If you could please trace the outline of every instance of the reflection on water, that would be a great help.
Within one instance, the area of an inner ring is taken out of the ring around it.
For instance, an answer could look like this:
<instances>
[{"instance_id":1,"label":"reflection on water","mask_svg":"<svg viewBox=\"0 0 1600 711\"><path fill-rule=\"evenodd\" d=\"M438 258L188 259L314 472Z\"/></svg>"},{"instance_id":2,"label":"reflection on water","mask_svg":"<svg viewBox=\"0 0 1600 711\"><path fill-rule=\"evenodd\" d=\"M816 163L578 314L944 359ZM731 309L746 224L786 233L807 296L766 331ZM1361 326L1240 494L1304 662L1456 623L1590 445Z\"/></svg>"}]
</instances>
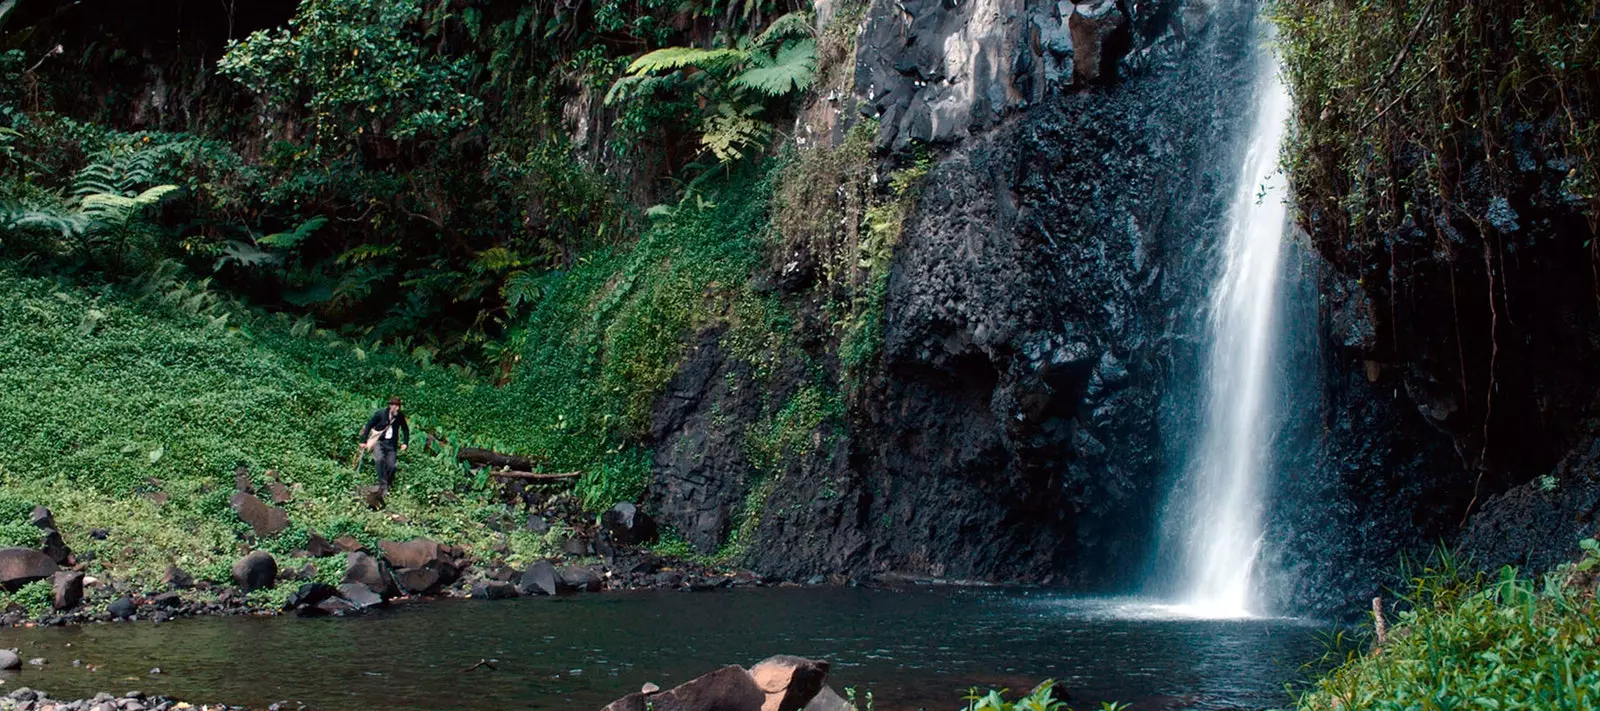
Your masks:
<instances>
[{"instance_id":1,"label":"reflection on water","mask_svg":"<svg viewBox=\"0 0 1600 711\"><path fill-rule=\"evenodd\" d=\"M0 631L0 647L21 647L23 658L45 656L50 664L7 680L7 688L26 683L60 698L135 689L193 700L262 706L278 700L297 700L318 709L594 709L650 680L666 688L726 663L750 664L772 654L787 652L831 661L831 684L872 690L879 709L954 709L967 686L1026 688L1045 678L1056 678L1081 710L1110 699L1131 702L1139 709L1261 708L1284 703L1284 686L1319 649L1314 628L1292 620L1208 620L1188 618L1179 610L1129 600L1072 599L1036 591L948 589L891 592L862 589L762 589L691 593L669 592L624 593L494 602L439 601L354 619L226 618ZM497 670L462 671L485 658L497 660Z\"/></svg>"}]
</instances>

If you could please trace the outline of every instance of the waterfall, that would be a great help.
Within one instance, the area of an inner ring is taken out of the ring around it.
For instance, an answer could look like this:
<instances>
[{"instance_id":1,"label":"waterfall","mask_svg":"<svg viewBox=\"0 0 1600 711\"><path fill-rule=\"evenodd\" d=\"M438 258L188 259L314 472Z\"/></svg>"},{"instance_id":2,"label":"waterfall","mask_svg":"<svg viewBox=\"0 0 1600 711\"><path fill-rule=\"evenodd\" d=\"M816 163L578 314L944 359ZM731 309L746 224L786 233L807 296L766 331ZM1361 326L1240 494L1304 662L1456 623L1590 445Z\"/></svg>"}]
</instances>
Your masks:
<instances>
[{"instance_id":1,"label":"waterfall","mask_svg":"<svg viewBox=\"0 0 1600 711\"><path fill-rule=\"evenodd\" d=\"M1287 185L1279 166L1280 151L1290 113L1290 99L1271 53L1263 52L1256 88L1256 105L1248 145L1228 214L1222 269L1212 289L1209 317L1209 359L1205 373L1203 411L1199 444L1188 462L1187 505L1177 507L1187 518L1182 603L1197 614L1215 617L1250 616L1254 611L1252 579L1262 537L1263 504L1276 416L1275 347L1278 340L1278 292L1281 287L1280 260L1288 222Z\"/></svg>"}]
</instances>

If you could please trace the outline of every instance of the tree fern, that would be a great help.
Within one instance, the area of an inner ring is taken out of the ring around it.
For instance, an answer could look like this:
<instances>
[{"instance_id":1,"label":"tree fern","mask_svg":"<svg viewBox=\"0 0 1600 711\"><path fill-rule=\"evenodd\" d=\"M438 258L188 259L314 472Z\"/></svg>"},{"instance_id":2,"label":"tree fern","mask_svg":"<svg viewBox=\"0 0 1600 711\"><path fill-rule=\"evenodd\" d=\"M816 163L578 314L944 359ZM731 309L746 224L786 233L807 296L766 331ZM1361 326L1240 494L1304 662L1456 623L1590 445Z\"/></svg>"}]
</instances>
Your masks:
<instances>
[{"instance_id":1,"label":"tree fern","mask_svg":"<svg viewBox=\"0 0 1600 711\"><path fill-rule=\"evenodd\" d=\"M762 145L772 130L772 125L756 117L761 107L755 106L739 108L725 103L719 105L716 112L708 116L702 124L703 132L701 139L702 146L723 162L732 162L742 158L745 150Z\"/></svg>"},{"instance_id":2,"label":"tree fern","mask_svg":"<svg viewBox=\"0 0 1600 711\"><path fill-rule=\"evenodd\" d=\"M815 79L817 60L815 40L786 41L772 56L760 51L751 54L751 67L733 79L733 84L753 89L773 98L808 89Z\"/></svg>"},{"instance_id":3,"label":"tree fern","mask_svg":"<svg viewBox=\"0 0 1600 711\"><path fill-rule=\"evenodd\" d=\"M627 72L635 76L676 70L691 67L707 70L719 69L738 64L748 58L748 52L734 48L704 49L689 47L668 47L650 52L633 61L629 66Z\"/></svg>"},{"instance_id":4,"label":"tree fern","mask_svg":"<svg viewBox=\"0 0 1600 711\"><path fill-rule=\"evenodd\" d=\"M321 216L316 216L298 225L293 231L274 233L256 239L257 244L284 250L291 250L328 223L328 218Z\"/></svg>"},{"instance_id":5,"label":"tree fern","mask_svg":"<svg viewBox=\"0 0 1600 711\"><path fill-rule=\"evenodd\" d=\"M810 14L805 12L791 12L776 19L756 38L755 44L759 46L772 46L786 39L801 38L810 38L815 36L815 31L811 21Z\"/></svg>"}]
</instances>

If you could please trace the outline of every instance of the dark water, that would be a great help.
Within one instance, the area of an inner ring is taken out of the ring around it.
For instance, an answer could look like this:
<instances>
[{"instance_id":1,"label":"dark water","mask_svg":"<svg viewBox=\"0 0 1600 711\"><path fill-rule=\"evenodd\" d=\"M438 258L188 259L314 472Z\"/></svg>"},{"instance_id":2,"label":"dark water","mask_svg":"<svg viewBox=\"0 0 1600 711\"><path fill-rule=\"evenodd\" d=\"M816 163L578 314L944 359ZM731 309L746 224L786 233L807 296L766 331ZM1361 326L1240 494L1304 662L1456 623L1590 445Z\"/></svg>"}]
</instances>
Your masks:
<instances>
[{"instance_id":1,"label":"dark water","mask_svg":"<svg viewBox=\"0 0 1600 711\"><path fill-rule=\"evenodd\" d=\"M1016 590L922 589L899 592L829 588L599 594L558 599L433 602L354 619L223 618L0 631L0 647L20 647L23 658L46 657L50 663L6 678L5 689L25 684L63 698L136 689L201 702L263 706L277 700L297 700L318 709L595 709L651 680L666 688L728 662L749 665L774 653L791 653L832 661L831 685L872 690L878 709L956 709L967 686L1023 688L1052 677L1070 691L1077 709L1095 708L1102 699L1130 702L1137 709L1263 708L1287 703L1283 684L1302 677L1301 665L1319 655L1318 627L1287 620L1209 621L1176 619L1145 607ZM483 658L498 659L497 670L462 671Z\"/></svg>"}]
</instances>

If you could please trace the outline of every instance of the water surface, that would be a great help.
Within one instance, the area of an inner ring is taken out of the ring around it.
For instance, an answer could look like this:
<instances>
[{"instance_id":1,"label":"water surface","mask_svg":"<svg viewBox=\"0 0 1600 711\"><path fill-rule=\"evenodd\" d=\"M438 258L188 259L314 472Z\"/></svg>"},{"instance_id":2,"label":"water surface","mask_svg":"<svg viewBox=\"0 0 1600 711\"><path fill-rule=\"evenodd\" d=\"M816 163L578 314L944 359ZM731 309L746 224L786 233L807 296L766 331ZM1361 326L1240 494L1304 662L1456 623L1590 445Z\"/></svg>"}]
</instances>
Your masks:
<instances>
[{"instance_id":1,"label":"water surface","mask_svg":"<svg viewBox=\"0 0 1600 711\"><path fill-rule=\"evenodd\" d=\"M649 681L667 688L726 663L749 665L771 654L787 652L831 661L830 684L873 691L877 709L957 709L968 686L1026 688L1044 678L1056 678L1082 710L1112 699L1133 703L1136 709L1263 708L1285 704L1284 683L1301 677L1300 665L1319 654L1318 627L1290 620L1186 620L1166 608L1114 600L1082 600L1036 591L942 588L894 592L857 588L618 593L496 601L437 601L351 619L221 618L0 631L0 647L20 647L23 658L46 657L48 665L5 678L7 689L25 684L62 698L135 689L201 702L260 706L285 699L332 711L383 708L419 710L595 709ZM462 670L485 658L497 660L495 669Z\"/></svg>"}]
</instances>

